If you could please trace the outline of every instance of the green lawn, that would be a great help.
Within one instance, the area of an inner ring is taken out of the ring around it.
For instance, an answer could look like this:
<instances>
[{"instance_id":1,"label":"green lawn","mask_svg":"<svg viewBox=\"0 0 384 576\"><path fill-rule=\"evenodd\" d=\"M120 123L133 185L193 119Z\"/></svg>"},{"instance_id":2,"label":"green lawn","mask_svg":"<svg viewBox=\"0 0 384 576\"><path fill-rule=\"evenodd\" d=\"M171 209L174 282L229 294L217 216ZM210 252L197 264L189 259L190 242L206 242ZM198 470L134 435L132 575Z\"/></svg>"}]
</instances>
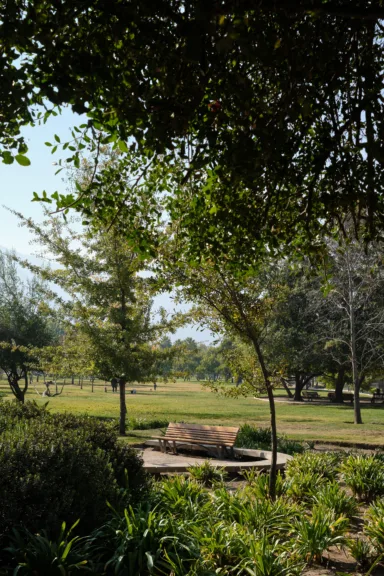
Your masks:
<instances>
[{"instance_id":1,"label":"green lawn","mask_svg":"<svg viewBox=\"0 0 384 576\"><path fill-rule=\"evenodd\" d=\"M137 395L127 394L128 415L140 418L166 418L170 420L212 424L238 425L246 422L261 426L268 426L269 410L268 403L261 399L245 398L233 399L219 396L205 389L197 382L178 382L160 385L155 393L149 385L136 385ZM384 406L365 404L362 409L364 424L360 426L353 426L353 409L350 405L338 406L331 404L319 405L315 403L291 404L276 402L279 432L297 439L356 442L384 445ZM104 390L104 384L98 383L93 394L88 381L81 390L78 386L67 385L61 396L49 399L49 406L51 410L63 412L86 413L100 417L119 417L119 394L112 394L110 385L106 394ZM26 399L34 399L41 404L48 400L37 395L32 386ZM6 380L0 380L0 392L7 393L6 398L11 398ZM131 438L151 435L153 431L137 432ZM37 387L41 393L44 388L41 384Z\"/></svg>"}]
</instances>

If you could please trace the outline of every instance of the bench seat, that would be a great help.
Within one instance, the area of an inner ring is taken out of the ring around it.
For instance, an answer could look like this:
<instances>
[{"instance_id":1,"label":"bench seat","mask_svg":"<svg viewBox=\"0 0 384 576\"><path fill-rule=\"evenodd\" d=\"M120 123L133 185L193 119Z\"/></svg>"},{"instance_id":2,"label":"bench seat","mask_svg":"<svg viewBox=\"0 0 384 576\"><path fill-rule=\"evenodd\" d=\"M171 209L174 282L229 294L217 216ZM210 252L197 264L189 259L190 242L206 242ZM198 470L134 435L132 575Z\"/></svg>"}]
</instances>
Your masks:
<instances>
[{"instance_id":1,"label":"bench seat","mask_svg":"<svg viewBox=\"0 0 384 576\"><path fill-rule=\"evenodd\" d=\"M160 448L162 452L166 452L168 446L172 447L173 453L177 454L177 443L198 445L202 447L207 446L216 446L220 458L228 447L232 451L236 440L239 429L238 427L204 426L206 425L186 424L170 423L164 436L157 436L152 438L159 441Z\"/></svg>"},{"instance_id":2,"label":"bench seat","mask_svg":"<svg viewBox=\"0 0 384 576\"><path fill-rule=\"evenodd\" d=\"M320 397L317 391L303 391L301 396L309 401L311 401L314 399L319 399Z\"/></svg>"}]
</instances>

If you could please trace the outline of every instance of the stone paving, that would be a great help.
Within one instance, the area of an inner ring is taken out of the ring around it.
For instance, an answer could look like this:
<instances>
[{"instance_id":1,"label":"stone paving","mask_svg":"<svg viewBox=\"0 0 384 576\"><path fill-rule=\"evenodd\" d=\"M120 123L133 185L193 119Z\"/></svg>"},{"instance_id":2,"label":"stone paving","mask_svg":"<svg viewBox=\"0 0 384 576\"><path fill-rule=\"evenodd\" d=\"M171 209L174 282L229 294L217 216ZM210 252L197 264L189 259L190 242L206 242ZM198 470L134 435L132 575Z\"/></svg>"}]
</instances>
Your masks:
<instances>
[{"instance_id":1,"label":"stone paving","mask_svg":"<svg viewBox=\"0 0 384 576\"><path fill-rule=\"evenodd\" d=\"M183 454L163 453L149 446L142 451L142 455L144 463L144 469L151 473L185 472L190 466L203 463L207 458ZM250 458L260 458L257 460L235 460L210 458L211 464L219 467L223 467L230 472L236 472L240 470L252 468L263 470L267 470L270 466L270 452L254 450L236 449L237 453L243 457L248 455ZM284 454L278 453L277 464L278 469L284 468L286 463L291 457Z\"/></svg>"}]
</instances>

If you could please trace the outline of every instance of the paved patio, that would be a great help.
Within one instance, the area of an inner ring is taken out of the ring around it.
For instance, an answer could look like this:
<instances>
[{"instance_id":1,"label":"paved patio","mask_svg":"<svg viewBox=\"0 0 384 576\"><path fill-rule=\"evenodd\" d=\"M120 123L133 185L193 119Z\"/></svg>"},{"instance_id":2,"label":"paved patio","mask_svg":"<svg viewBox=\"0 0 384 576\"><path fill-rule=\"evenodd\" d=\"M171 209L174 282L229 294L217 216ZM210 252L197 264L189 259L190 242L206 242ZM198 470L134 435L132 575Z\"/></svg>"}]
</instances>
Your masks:
<instances>
[{"instance_id":1,"label":"paved patio","mask_svg":"<svg viewBox=\"0 0 384 576\"><path fill-rule=\"evenodd\" d=\"M198 457L191 455L181 454L163 453L154 448L153 444L143 450L142 455L144 463L144 468L147 472L156 473L186 472L189 467L198 464L203 463L208 459L200 456ZM249 456L250 460L235 460L210 458L211 464L218 467L223 467L229 472L237 472L241 470L253 468L260 470L268 470L270 466L270 459L271 453L267 451L240 449L235 449L236 453L243 457ZM287 461L292 458L286 454L278 453L277 464L278 469L284 468ZM251 460L251 458L258 458L258 460Z\"/></svg>"}]
</instances>

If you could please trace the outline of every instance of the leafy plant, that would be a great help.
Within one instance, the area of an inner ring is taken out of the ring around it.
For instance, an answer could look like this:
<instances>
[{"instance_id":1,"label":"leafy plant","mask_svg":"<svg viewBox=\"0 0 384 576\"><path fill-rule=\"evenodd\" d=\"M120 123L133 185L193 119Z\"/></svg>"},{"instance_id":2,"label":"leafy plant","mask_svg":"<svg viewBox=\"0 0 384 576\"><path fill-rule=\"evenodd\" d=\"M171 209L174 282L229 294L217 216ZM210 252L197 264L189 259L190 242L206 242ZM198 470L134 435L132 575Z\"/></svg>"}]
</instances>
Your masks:
<instances>
[{"instance_id":1,"label":"leafy plant","mask_svg":"<svg viewBox=\"0 0 384 576\"><path fill-rule=\"evenodd\" d=\"M74 570L84 570L88 569L88 560L83 549L81 539L77 536L72 537L72 533L76 527L79 521L78 521L68 530L66 530L66 525L64 521L57 540L51 540L45 531L40 534L33 534L26 530L20 532L14 529L10 545L6 550L10 555L12 564L17 564L17 574L28 576L33 576L37 574L48 574L54 576L70 576Z\"/></svg>"},{"instance_id":2,"label":"leafy plant","mask_svg":"<svg viewBox=\"0 0 384 576\"><path fill-rule=\"evenodd\" d=\"M269 478L266 474L254 469L247 470L243 470L242 473L247 482L252 488L252 492L256 498L261 499L269 498ZM286 490L286 483L282 475L278 472L276 479L276 496L278 497L284 494Z\"/></svg>"},{"instance_id":3,"label":"leafy plant","mask_svg":"<svg viewBox=\"0 0 384 576\"><path fill-rule=\"evenodd\" d=\"M346 539L345 535L349 525L347 517L342 516L336 517L333 512L322 507L314 508L312 516L303 517L296 521L294 529L294 539L293 546L299 557L305 559L307 564L321 561L323 553L331 546L342 547L346 544Z\"/></svg>"},{"instance_id":4,"label":"leafy plant","mask_svg":"<svg viewBox=\"0 0 384 576\"><path fill-rule=\"evenodd\" d=\"M328 452L324 453L305 452L305 453L296 455L294 458L287 463L286 472L287 478L290 478L298 473L301 474L314 474L322 477L327 480L335 480L338 474L340 463L340 456L337 454Z\"/></svg>"},{"instance_id":5,"label":"leafy plant","mask_svg":"<svg viewBox=\"0 0 384 576\"><path fill-rule=\"evenodd\" d=\"M360 538L349 540L348 545L351 556L355 559L358 565L361 569L365 569L369 567L372 563L374 559L372 547L369 542Z\"/></svg>"},{"instance_id":6,"label":"leafy plant","mask_svg":"<svg viewBox=\"0 0 384 576\"><path fill-rule=\"evenodd\" d=\"M212 465L210 461L206 460L201 464L197 464L188 468L188 471L192 478L193 478L204 486L209 487L213 486L216 483L223 481L227 475L225 468L220 468Z\"/></svg>"},{"instance_id":7,"label":"leafy plant","mask_svg":"<svg viewBox=\"0 0 384 576\"><path fill-rule=\"evenodd\" d=\"M384 494L384 466L382 462L373 456L357 455L350 455L345 461L341 468L342 476L346 484L352 491L359 501L370 501Z\"/></svg>"},{"instance_id":8,"label":"leafy plant","mask_svg":"<svg viewBox=\"0 0 384 576\"><path fill-rule=\"evenodd\" d=\"M285 548L276 540L271 541L265 536L260 539L251 539L244 555L245 557L240 564L244 571L251 576L297 576L302 573L304 563L291 557Z\"/></svg>"},{"instance_id":9,"label":"leafy plant","mask_svg":"<svg viewBox=\"0 0 384 576\"><path fill-rule=\"evenodd\" d=\"M26 408L7 410L6 425L0 446L0 464L2 480L2 488L0 492L0 536L6 534L12 527L22 526L34 533L44 529L54 538L63 519L70 525L79 517L83 518L79 528L85 534L95 526L106 520L109 512L106 502L125 507L132 501L138 502L148 493L149 483L142 466L142 461L133 449L119 442L115 431L109 426L94 419L66 414L52 416L44 411L36 411L35 407L28 404Z\"/></svg>"},{"instance_id":10,"label":"leafy plant","mask_svg":"<svg viewBox=\"0 0 384 576\"><path fill-rule=\"evenodd\" d=\"M271 432L270 428L258 428L249 424L243 424L240 428L236 442L237 447L252 449L267 450L271 450ZM278 436L278 450L286 454L292 455L305 452L308 448L308 445L297 441L288 439L284 436Z\"/></svg>"},{"instance_id":11,"label":"leafy plant","mask_svg":"<svg viewBox=\"0 0 384 576\"><path fill-rule=\"evenodd\" d=\"M147 505L139 507L135 510L130 506L121 517L118 513L112 520L93 533L89 539L88 552L99 568L100 572L120 576L126 575L139 576L151 574L155 571L168 574L171 570L171 560L173 565L182 565L186 574L192 560L200 555L193 538L189 536L190 529L185 522L175 520L170 514L161 513Z\"/></svg>"},{"instance_id":12,"label":"leafy plant","mask_svg":"<svg viewBox=\"0 0 384 576\"><path fill-rule=\"evenodd\" d=\"M128 428L132 430L145 430L154 429L165 428L169 425L169 420L162 418L163 419L155 418L147 419L143 418L139 418L134 416L131 416L128 421Z\"/></svg>"},{"instance_id":13,"label":"leafy plant","mask_svg":"<svg viewBox=\"0 0 384 576\"><path fill-rule=\"evenodd\" d=\"M155 486L155 492L153 496L153 500L158 510L169 512L170 509L175 517L179 517L183 519L194 519L205 513L209 500L209 494L203 489L202 485L191 479L180 476L176 476L165 480Z\"/></svg>"},{"instance_id":14,"label":"leafy plant","mask_svg":"<svg viewBox=\"0 0 384 576\"><path fill-rule=\"evenodd\" d=\"M295 501L309 503L317 493L320 487L322 487L328 480L320 474L313 473L306 471L300 472L296 471L294 475L290 475L286 482L286 495Z\"/></svg>"},{"instance_id":15,"label":"leafy plant","mask_svg":"<svg viewBox=\"0 0 384 576\"><path fill-rule=\"evenodd\" d=\"M384 499L379 500L370 506L366 514L366 522L364 528L364 532L368 537L377 552L378 553L382 553L384 549Z\"/></svg>"},{"instance_id":16,"label":"leafy plant","mask_svg":"<svg viewBox=\"0 0 384 576\"><path fill-rule=\"evenodd\" d=\"M316 506L323 506L323 507L333 511L336 516L343 515L350 517L354 515L357 511L357 503L354 497L348 496L346 492L341 488L337 482L333 482L321 486L317 492L313 496L313 501Z\"/></svg>"}]
</instances>

